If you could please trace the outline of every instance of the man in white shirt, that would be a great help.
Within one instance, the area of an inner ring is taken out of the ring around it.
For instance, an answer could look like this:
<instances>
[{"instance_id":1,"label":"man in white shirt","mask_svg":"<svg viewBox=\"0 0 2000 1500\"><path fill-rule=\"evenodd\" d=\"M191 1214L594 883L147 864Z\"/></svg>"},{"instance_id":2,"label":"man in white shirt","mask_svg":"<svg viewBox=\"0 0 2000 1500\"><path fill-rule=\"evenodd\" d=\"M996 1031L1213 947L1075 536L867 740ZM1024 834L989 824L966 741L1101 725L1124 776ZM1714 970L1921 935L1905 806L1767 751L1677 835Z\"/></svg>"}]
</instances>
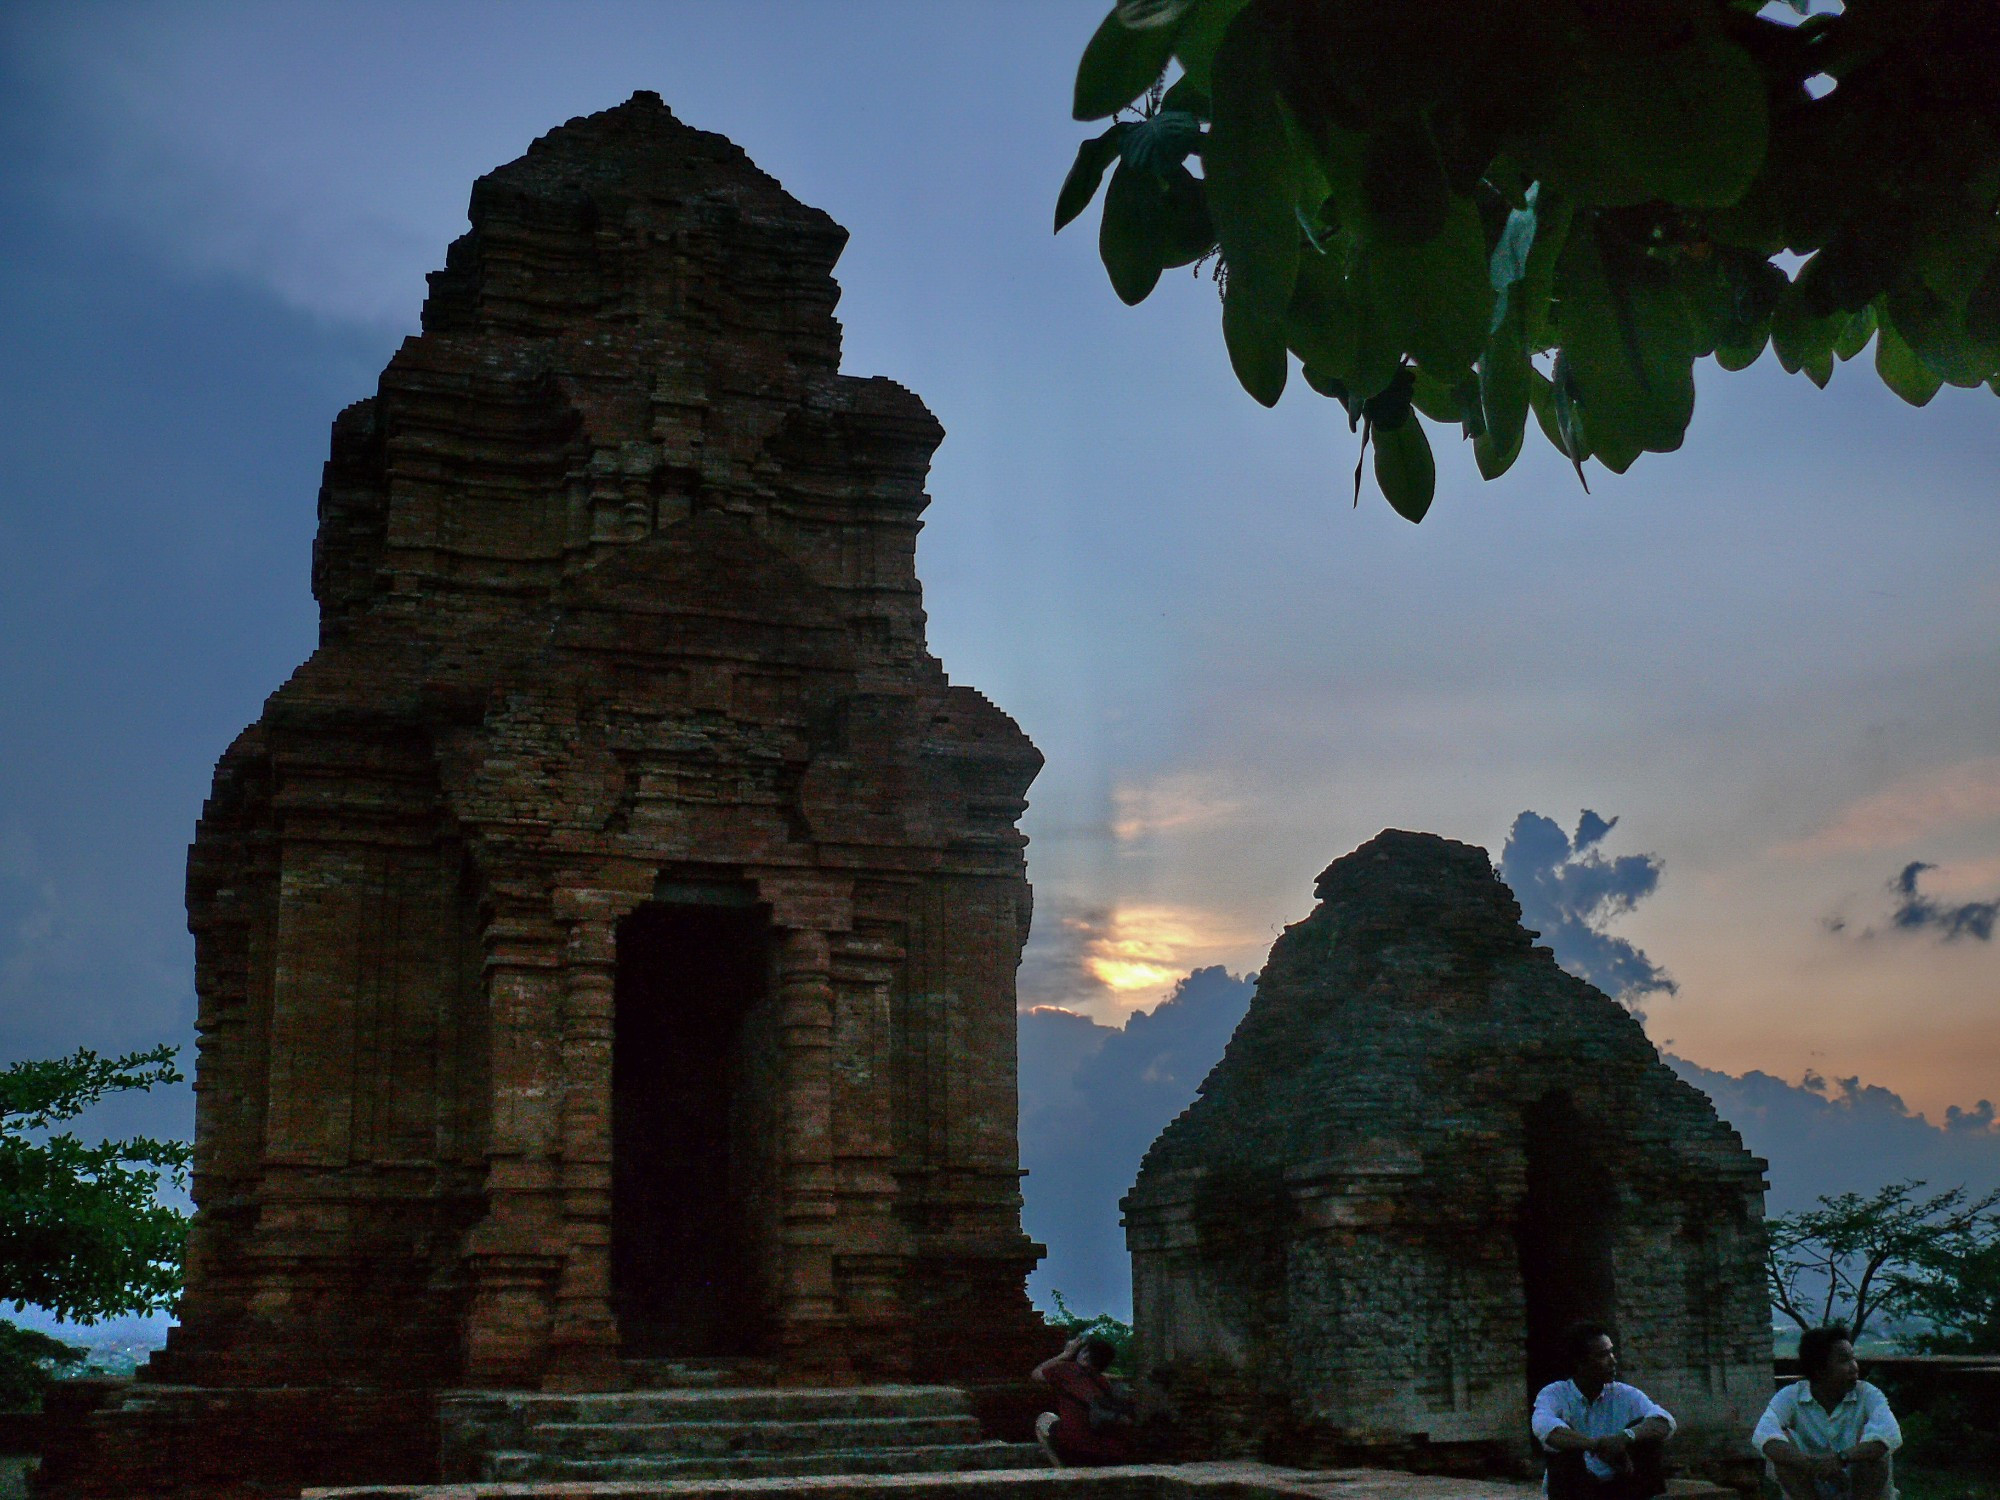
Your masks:
<instances>
[{"instance_id":1,"label":"man in white shirt","mask_svg":"<svg viewBox=\"0 0 2000 1500\"><path fill-rule=\"evenodd\" d=\"M1881 1390L1861 1379L1850 1332L1840 1324L1808 1330L1801 1338L1798 1358L1805 1378L1776 1392L1755 1428L1751 1444L1766 1459L1787 1500L1895 1500L1891 1454L1902 1444L1899 1426Z\"/></svg>"},{"instance_id":2,"label":"man in white shirt","mask_svg":"<svg viewBox=\"0 0 2000 1500\"><path fill-rule=\"evenodd\" d=\"M1637 1388L1617 1381L1618 1365L1615 1343L1608 1329L1596 1323L1580 1323L1565 1338L1573 1366L1573 1378L1548 1384L1537 1395L1531 1421L1533 1435L1549 1456L1544 1489L1551 1500L1644 1500L1664 1493L1663 1447L1676 1428L1672 1415Z\"/></svg>"}]
</instances>

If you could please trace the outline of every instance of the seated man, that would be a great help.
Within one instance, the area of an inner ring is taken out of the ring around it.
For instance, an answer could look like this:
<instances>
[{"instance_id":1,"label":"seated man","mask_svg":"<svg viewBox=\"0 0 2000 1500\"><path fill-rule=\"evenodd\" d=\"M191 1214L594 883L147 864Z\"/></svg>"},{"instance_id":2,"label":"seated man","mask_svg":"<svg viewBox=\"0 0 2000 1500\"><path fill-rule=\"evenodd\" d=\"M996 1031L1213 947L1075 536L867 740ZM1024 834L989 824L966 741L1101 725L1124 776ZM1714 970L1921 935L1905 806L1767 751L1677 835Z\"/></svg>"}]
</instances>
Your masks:
<instances>
[{"instance_id":1,"label":"seated man","mask_svg":"<svg viewBox=\"0 0 2000 1500\"><path fill-rule=\"evenodd\" d=\"M1788 1500L1894 1500L1892 1453L1902 1442L1899 1426L1881 1390L1861 1379L1851 1334L1844 1326L1832 1325L1807 1331L1800 1339L1798 1357L1804 1378L1777 1391L1753 1432L1752 1445L1768 1462L1771 1473Z\"/></svg>"},{"instance_id":2,"label":"seated man","mask_svg":"<svg viewBox=\"0 0 2000 1500\"><path fill-rule=\"evenodd\" d=\"M1536 1398L1531 1423L1533 1435L1549 1455L1544 1488L1551 1500L1644 1500L1665 1492L1663 1453L1665 1441L1676 1430L1673 1416L1635 1387L1617 1382L1618 1364L1614 1340L1608 1330L1597 1323L1579 1323L1565 1335L1574 1378L1545 1385Z\"/></svg>"},{"instance_id":3,"label":"seated man","mask_svg":"<svg viewBox=\"0 0 2000 1500\"><path fill-rule=\"evenodd\" d=\"M1038 1417L1035 1436L1055 1466L1104 1466L1131 1461L1131 1423L1129 1403L1115 1392L1104 1373L1115 1356L1115 1348L1104 1338L1078 1335L1058 1354L1036 1366L1030 1376L1053 1389L1057 1410Z\"/></svg>"}]
</instances>

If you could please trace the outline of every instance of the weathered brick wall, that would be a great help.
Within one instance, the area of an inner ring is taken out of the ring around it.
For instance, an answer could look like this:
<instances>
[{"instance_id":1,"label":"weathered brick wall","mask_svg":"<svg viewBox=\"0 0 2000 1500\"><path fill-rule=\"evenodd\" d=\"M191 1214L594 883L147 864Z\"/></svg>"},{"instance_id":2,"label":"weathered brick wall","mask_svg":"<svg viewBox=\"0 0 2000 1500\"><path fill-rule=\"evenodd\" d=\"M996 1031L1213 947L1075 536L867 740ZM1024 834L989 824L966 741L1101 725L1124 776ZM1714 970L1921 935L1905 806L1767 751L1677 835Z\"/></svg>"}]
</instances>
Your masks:
<instances>
[{"instance_id":1,"label":"weathered brick wall","mask_svg":"<svg viewBox=\"0 0 2000 1500\"><path fill-rule=\"evenodd\" d=\"M1318 881L1319 906L1275 943L1250 1011L1196 1101L1154 1144L1124 1205L1134 1264L1135 1314L1146 1379L1161 1393L1184 1444L1305 1461L1365 1455L1428 1467L1515 1467L1526 1455L1526 1400L1564 1324L1591 1315L1617 1325L1627 1373L1682 1420L1676 1452L1696 1463L1733 1456L1768 1391L1769 1337L1762 1274L1762 1168L1700 1094L1671 1075L1632 1016L1537 948L1483 850L1425 835L1387 832L1330 867Z\"/></svg>"},{"instance_id":2,"label":"weathered brick wall","mask_svg":"<svg viewBox=\"0 0 2000 1500\"><path fill-rule=\"evenodd\" d=\"M305 1486L437 1479L440 1442L436 1401L425 1395L342 1386L232 1389L172 1387L106 1379L59 1382L46 1401L41 1465L32 1490L39 1497L88 1496L119 1500L267 1500L298 1495Z\"/></svg>"}]
</instances>

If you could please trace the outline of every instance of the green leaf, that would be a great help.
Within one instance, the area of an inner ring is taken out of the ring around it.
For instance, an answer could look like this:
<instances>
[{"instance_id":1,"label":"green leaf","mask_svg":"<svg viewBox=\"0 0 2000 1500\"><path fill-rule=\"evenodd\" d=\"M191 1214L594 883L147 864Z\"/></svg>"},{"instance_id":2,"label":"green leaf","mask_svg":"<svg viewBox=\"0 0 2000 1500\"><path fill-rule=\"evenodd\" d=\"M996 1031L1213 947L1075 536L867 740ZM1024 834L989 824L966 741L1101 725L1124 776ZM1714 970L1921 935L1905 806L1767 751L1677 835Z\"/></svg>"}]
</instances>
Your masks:
<instances>
[{"instance_id":1,"label":"green leaf","mask_svg":"<svg viewBox=\"0 0 2000 1500\"><path fill-rule=\"evenodd\" d=\"M1581 487L1588 493L1588 483L1582 467L1584 458L1591 455L1593 447L1579 404L1574 372L1564 351L1558 350L1553 365L1550 386L1550 397L1562 451L1570 456Z\"/></svg>"},{"instance_id":2,"label":"green leaf","mask_svg":"<svg viewBox=\"0 0 2000 1500\"><path fill-rule=\"evenodd\" d=\"M1781 295L1772 317L1771 342L1781 364L1788 373L1797 373L1809 366L1817 367L1831 358L1834 344L1849 320L1850 314L1836 311L1819 316L1813 312L1805 283L1802 279L1791 283Z\"/></svg>"},{"instance_id":3,"label":"green leaf","mask_svg":"<svg viewBox=\"0 0 2000 1500\"><path fill-rule=\"evenodd\" d=\"M1553 385L1549 378L1531 364L1529 378L1529 392L1530 408L1550 445L1567 458L1576 458L1570 452L1567 438L1563 432L1555 411Z\"/></svg>"},{"instance_id":4,"label":"green leaf","mask_svg":"<svg viewBox=\"0 0 2000 1500\"><path fill-rule=\"evenodd\" d=\"M1360 318L1331 256L1309 250L1302 254L1298 278L1285 321L1286 342L1313 374L1315 390L1319 388L1318 378L1335 378L1345 387L1351 384L1359 364Z\"/></svg>"},{"instance_id":5,"label":"green leaf","mask_svg":"<svg viewBox=\"0 0 2000 1500\"><path fill-rule=\"evenodd\" d=\"M1136 122L1124 122L1114 129L1123 129L1119 144L1120 155L1126 164L1164 178L1200 145L1203 136L1197 116L1183 110L1163 108Z\"/></svg>"},{"instance_id":6,"label":"green leaf","mask_svg":"<svg viewBox=\"0 0 2000 1500\"><path fill-rule=\"evenodd\" d=\"M1107 191L1100 225L1099 251L1115 292L1128 306L1143 301L1158 282L1162 268L1161 243L1166 233L1166 203L1163 185L1149 174L1121 163L1113 174Z\"/></svg>"},{"instance_id":7,"label":"green leaf","mask_svg":"<svg viewBox=\"0 0 2000 1500\"><path fill-rule=\"evenodd\" d=\"M1610 206L1634 205L1655 199L1689 207L1723 207L1734 203L1751 186L1764 162L1769 130L1765 85L1756 65L1740 45L1718 33L1702 30L1678 45L1661 48L1579 44L1563 68L1565 84L1548 100L1529 166L1580 200Z\"/></svg>"},{"instance_id":8,"label":"green leaf","mask_svg":"<svg viewBox=\"0 0 2000 1500\"><path fill-rule=\"evenodd\" d=\"M1731 296L1729 325L1719 336L1715 353L1719 365L1726 370L1740 370L1755 363L1770 340L1773 312L1791 284L1781 271L1758 255L1726 247L1721 253Z\"/></svg>"},{"instance_id":9,"label":"green leaf","mask_svg":"<svg viewBox=\"0 0 2000 1500\"><path fill-rule=\"evenodd\" d=\"M1926 405L1943 385L1942 379L1922 363L1891 320L1878 311L1878 330L1876 346L1876 369L1883 382L1904 401L1918 407Z\"/></svg>"},{"instance_id":10,"label":"green leaf","mask_svg":"<svg viewBox=\"0 0 2000 1500\"><path fill-rule=\"evenodd\" d=\"M1521 450L1529 402L1532 367L1521 335L1522 313L1517 307L1511 308L1481 354L1478 371L1479 387L1485 431L1475 439L1475 457L1483 477L1493 479L1510 467Z\"/></svg>"},{"instance_id":11,"label":"green leaf","mask_svg":"<svg viewBox=\"0 0 2000 1500\"><path fill-rule=\"evenodd\" d=\"M1064 181L1056 203L1054 228L1057 233L1077 217L1094 197L1105 170L1120 154L1120 138L1131 126L1119 122L1100 135L1084 142L1079 146L1076 159Z\"/></svg>"},{"instance_id":12,"label":"green leaf","mask_svg":"<svg viewBox=\"0 0 2000 1500\"><path fill-rule=\"evenodd\" d=\"M1163 73L1172 54L1180 17L1171 24L1136 28L1125 23L1116 9L1107 15L1087 45L1079 64L1074 93L1073 116L1080 121L1108 117L1144 94Z\"/></svg>"},{"instance_id":13,"label":"green leaf","mask_svg":"<svg viewBox=\"0 0 2000 1500\"><path fill-rule=\"evenodd\" d=\"M1288 374L1288 358L1282 320L1271 317L1237 292L1233 275L1223 297L1223 332L1232 366L1241 384L1252 397L1265 406L1274 406L1282 394Z\"/></svg>"},{"instance_id":14,"label":"green leaf","mask_svg":"<svg viewBox=\"0 0 2000 1500\"><path fill-rule=\"evenodd\" d=\"M1433 501L1435 485L1435 463L1428 438L1420 421L1408 420L1392 430L1374 429L1374 477L1395 512L1413 523L1421 522Z\"/></svg>"},{"instance_id":15,"label":"green leaf","mask_svg":"<svg viewBox=\"0 0 2000 1500\"><path fill-rule=\"evenodd\" d=\"M1177 25L1185 15L1200 0L1117 0L1113 13L1126 25L1135 29L1159 28Z\"/></svg>"},{"instance_id":16,"label":"green leaf","mask_svg":"<svg viewBox=\"0 0 2000 1500\"><path fill-rule=\"evenodd\" d=\"M1205 88L1196 88L1189 77L1184 75L1167 88L1161 100L1162 110L1177 110L1193 115L1198 119L1205 121L1211 117L1212 107Z\"/></svg>"},{"instance_id":17,"label":"green leaf","mask_svg":"<svg viewBox=\"0 0 2000 1500\"><path fill-rule=\"evenodd\" d=\"M1165 184L1165 221L1160 249L1164 266L1173 267L1189 264L1213 252L1216 242L1203 185L1184 165L1175 167L1168 173Z\"/></svg>"},{"instance_id":18,"label":"green leaf","mask_svg":"<svg viewBox=\"0 0 2000 1500\"><path fill-rule=\"evenodd\" d=\"M1296 211L1291 141L1277 87L1265 32L1253 11L1236 18L1216 53L1213 78L1215 115L1203 157L1208 205L1227 268L1228 291L1245 315L1254 313L1259 322L1278 326L1290 301L1299 265L1301 235Z\"/></svg>"},{"instance_id":19,"label":"green leaf","mask_svg":"<svg viewBox=\"0 0 2000 1500\"><path fill-rule=\"evenodd\" d=\"M1538 185L1535 207L1536 229L1520 281L1508 294L1509 308L1518 305L1523 311L1522 327L1525 345L1530 351L1546 347L1549 333L1552 294L1560 258L1572 228L1575 207L1546 186Z\"/></svg>"},{"instance_id":20,"label":"green leaf","mask_svg":"<svg viewBox=\"0 0 2000 1500\"><path fill-rule=\"evenodd\" d=\"M1871 303L1849 318L1834 342L1833 351L1837 358L1844 362L1852 359L1861 353L1875 333L1878 319Z\"/></svg>"},{"instance_id":21,"label":"green leaf","mask_svg":"<svg viewBox=\"0 0 2000 1500\"><path fill-rule=\"evenodd\" d=\"M1963 314L1963 325L1968 337L1986 344L2000 346L2000 258L1996 258L1969 294Z\"/></svg>"},{"instance_id":22,"label":"green leaf","mask_svg":"<svg viewBox=\"0 0 2000 1500\"><path fill-rule=\"evenodd\" d=\"M1364 155L1361 183L1369 214L1371 234L1400 245L1419 245L1432 240L1442 228L1453 199L1436 143L1421 116L1384 122L1369 133Z\"/></svg>"},{"instance_id":23,"label":"green leaf","mask_svg":"<svg viewBox=\"0 0 2000 1500\"><path fill-rule=\"evenodd\" d=\"M1754 364L1761 355L1768 342L1769 329L1767 324L1737 342L1726 342L1718 345L1714 353L1718 364L1723 370L1736 371L1747 368Z\"/></svg>"},{"instance_id":24,"label":"green leaf","mask_svg":"<svg viewBox=\"0 0 2000 1500\"><path fill-rule=\"evenodd\" d=\"M1214 56L1236 15L1246 7L1250 0L1203 0L1191 13L1184 16L1174 44L1174 54L1184 70L1184 77L1174 88L1186 87L1206 97L1211 91Z\"/></svg>"},{"instance_id":25,"label":"green leaf","mask_svg":"<svg viewBox=\"0 0 2000 1500\"><path fill-rule=\"evenodd\" d=\"M1975 387L1994 371L2000 348L1969 336L1961 311L1922 284L1906 279L1888 291L1884 307L1900 333L1923 364L1946 383L1965 388Z\"/></svg>"},{"instance_id":26,"label":"green leaf","mask_svg":"<svg viewBox=\"0 0 2000 1500\"><path fill-rule=\"evenodd\" d=\"M1528 206L1510 211L1489 259L1489 281L1496 295L1494 320L1496 324L1505 313L1507 291L1525 275L1537 225L1535 201L1538 196L1538 184L1528 189Z\"/></svg>"},{"instance_id":27,"label":"green leaf","mask_svg":"<svg viewBox=\"0 0 2000 1500\"><path fill-rule=\"evenodd\" d=\"M1656 262L1624 252L1614 264L1606 262L1594 233L1573 233L1562 258L1558 286L1561 303L1561 361L1571 374L1593 438L1613 448L1669 452L1679 446L1692 416L1695 396L1692 369L1696 339L1672 276Z\"/></svg>"},{"instance_id":28,"label":"green leaf","mask_svg":"<svg viewBox=\"0 0 2000 1500\"><path fill-rule=\"evenodd\" d=\"M1365 301L1356 304L1356 350L1354 370L1348 382L1358 397L1373 397L1384 390L1395 380L1402 365L1404 343L1383 320L1375 306Z\"/></svg>"},{"instance_id":29,"label":"green leaf","mask_svg":"<svg viewBox=\"0 0 2000 1500\"><path fill-rule=\"evenodd\" d=\"M1394 377L1384 389L1362 403L1361 414L1377 431L1398 429L1411 419L1416 373L1411 366L1399 366Z\"/></svg>"},{"instance_id":30,"label":"green leaf","mask_svg":"<svg viewBox=\"0 0 2000 1500\"><path fill-rule=\"evenodd\" d=\"M1462 420L1456 396L1456 380L1444 379L1419 366L1414 373L1411 401L1419 412L1437 422L1452 422Z\"/></svg>"},{"instance_id":31,"label":"green leaf","mask_svg":"<svg viewBox=\"0 0 2000 1500\"><path fill-rule=\"evenodd\" d=\"M1486 342L1494 304L1486 246L1477 211L1468 198L1453 196L1440 232L1424 245L1405 246L1375 240L1364 247L1357 274L1393 336L1420 365L1454 368L1470 366Z\"/></svg>"},{"instance_id":32,"label":"green leaf","mask_svg":"<svg viewBox=\"0 0 2000 1500\"><path fill-rule=\"evenodd\" d=\"M1593 435L1590 442L1591 456L1614 473L1623 475L1643 450L1629 443L1620 443L1615 440L1599 440Z\"/></svg>"}]
</instances>

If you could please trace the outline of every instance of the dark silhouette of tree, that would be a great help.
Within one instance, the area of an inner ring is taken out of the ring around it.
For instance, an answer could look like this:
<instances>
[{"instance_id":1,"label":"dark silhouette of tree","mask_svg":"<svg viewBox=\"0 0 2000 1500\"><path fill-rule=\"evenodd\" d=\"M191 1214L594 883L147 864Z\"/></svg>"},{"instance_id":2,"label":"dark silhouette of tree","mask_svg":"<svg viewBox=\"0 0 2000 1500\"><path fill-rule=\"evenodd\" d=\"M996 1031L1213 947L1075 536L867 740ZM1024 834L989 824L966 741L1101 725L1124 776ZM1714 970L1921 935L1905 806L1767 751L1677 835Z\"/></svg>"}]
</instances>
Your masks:
<instances>
[{"instance_id":1,"label":"dark silhouette of tree","mask_svg":"<svg viewBox=\"0 0 2000 1500\"><path fill-rule=\"evenodd\" d=\"M2000 1247L2000 1189L1974 1199L1961 1187L1920 1198L1924 1183L1909 1181L1889 1185L1867 1198L1851 1193L1820 1197L1818 1207L1770 1220L1767 1271L1772 1303L1803 1329L1841 1321L1859 1338L1874 1320L1921 1318L1944 1336L1971 1331L1994 1314L1991 1259Z\"/></svg>"}]
</instances>

